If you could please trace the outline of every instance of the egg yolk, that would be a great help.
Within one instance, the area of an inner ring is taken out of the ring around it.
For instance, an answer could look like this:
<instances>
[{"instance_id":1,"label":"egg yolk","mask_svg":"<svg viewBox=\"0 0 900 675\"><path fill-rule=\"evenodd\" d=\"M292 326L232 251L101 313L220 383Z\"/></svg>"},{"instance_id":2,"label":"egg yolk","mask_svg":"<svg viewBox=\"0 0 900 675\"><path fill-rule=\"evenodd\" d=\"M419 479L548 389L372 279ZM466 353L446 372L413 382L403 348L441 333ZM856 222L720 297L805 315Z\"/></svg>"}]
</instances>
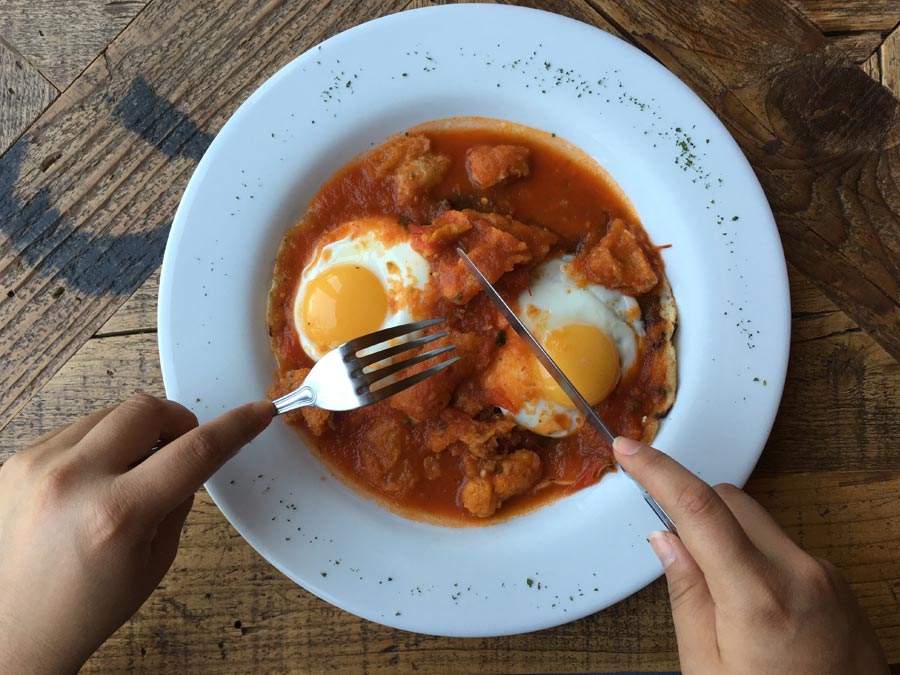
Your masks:
<instances>
[{"instance_id":1,"label":"egg yolk","mask_svg":"<svg viewBox=\"0 0 900 675\"><path fill-rule=\"evenodd\" d=\"M613 341L606 333L594 326L582 324L570 324L549 332L542 343L546 351L585 399L592 405L599 403L611 393L619 381L620 365L617 347ZM543 396L561 405L572 406L570 399L542 366L539 385Z\"/></svg>"},{"instance_id":2,"label":"egg yolk","mask_svg":"<svg viewBox=\"0 0 900 675\"><path fill-rule=\"evenodd\" d=\"M384 321L388 306L387 294L378 277L367 268L356 265L337 265L323 272L308 283L300 309L302 314L299 318L309 339L322 351L328 351L347 341L379 329Z\"/></svg>"}]
</instances>

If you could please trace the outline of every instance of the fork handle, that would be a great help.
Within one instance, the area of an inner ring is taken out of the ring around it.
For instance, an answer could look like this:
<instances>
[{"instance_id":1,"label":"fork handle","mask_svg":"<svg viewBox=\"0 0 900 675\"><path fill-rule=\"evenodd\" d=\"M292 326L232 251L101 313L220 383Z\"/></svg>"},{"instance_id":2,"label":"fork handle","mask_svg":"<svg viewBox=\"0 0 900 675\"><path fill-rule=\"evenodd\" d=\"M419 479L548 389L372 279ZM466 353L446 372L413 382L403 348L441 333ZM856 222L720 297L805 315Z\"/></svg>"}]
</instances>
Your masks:
<instances>
[{"instance_id":1,"label":"fork handle","mask_svg":"<svg viewBox=\"0 0 900 675\"><path fill-rule=\"evenodd\" d=\"M275 407L278 415L295 410L299 408L306 407L314 405L316 398L315 392L310 386L304 385L299 388L273 401Z\"/></svg>"}]
</instances>

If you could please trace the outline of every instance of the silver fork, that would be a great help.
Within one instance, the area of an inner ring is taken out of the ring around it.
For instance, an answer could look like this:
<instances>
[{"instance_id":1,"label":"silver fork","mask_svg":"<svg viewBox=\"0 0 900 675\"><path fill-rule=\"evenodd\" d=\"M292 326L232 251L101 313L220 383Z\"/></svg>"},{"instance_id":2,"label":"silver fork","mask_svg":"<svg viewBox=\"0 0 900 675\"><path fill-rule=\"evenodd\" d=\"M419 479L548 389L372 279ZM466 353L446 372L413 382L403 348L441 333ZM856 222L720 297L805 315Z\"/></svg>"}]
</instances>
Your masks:
<instances>
[{"instance_id":1,"label":"silver fork","mask_svg":"<svg viewBox=\"0 0 900 675\"><path fill-rule=\"evenodd\" d=\"M411 336L415 332L441 323L445 319L437 318L388 328L351 340L330 351L316 363L299 388L273 401L279 415L308 405L334 411L342 411L363 407L387 398L431 377L457 361L458 357L447 359L420 372L395 381L390 380L374 390L372 386L395 374L455 349L455 345L448 345L396 362L379 365L384 361L447 336L448 331L424 336L363 354L359 353L392 340Z\"/></svg>"}]
</instances>

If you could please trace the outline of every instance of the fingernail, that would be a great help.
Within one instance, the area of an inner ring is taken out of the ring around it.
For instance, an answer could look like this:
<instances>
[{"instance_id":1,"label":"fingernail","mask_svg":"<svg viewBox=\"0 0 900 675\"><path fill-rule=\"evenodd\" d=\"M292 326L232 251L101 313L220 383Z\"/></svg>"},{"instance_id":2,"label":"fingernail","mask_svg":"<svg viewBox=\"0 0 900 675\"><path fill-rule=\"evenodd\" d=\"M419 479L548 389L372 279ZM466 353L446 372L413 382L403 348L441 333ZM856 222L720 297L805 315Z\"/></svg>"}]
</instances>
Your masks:
<instances>
[{"instance_id":1,"label":"fingernail","mask_svg":"<svg viewBox=\"0 0 900 675\"><path fill-rule=\"evenodd\" d=\"M613 446L614 451L618 454L625 455L632 455L637 453L641 446L640 442L624 437L620 436L614 439Z\"/></svg>"},{"instance_id":2,"label":"fingernail","mask_svg":"<svg viewBox=\"0 0 900 675\"><path fill-rule=\"evenodd\" d=\"M666 569L676 560L676 552L674 547L669 540L667 534L661 531L653 531L648 536L648 540L655 553L659 559L664 569Z\"/></svg>"}]
</instances>

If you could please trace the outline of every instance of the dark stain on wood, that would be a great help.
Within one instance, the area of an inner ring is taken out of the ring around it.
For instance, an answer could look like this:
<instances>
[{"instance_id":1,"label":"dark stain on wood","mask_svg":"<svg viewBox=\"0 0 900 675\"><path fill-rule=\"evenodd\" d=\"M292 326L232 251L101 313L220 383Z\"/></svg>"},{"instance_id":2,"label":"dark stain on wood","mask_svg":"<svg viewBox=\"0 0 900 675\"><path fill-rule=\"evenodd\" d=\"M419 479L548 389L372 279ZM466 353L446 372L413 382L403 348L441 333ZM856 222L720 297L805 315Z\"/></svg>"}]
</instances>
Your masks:
<instances>
[{"instance_id":1,"label":"dark stain on wood","mask_svg":"<svg viewBox=\"0 0 900 675\"><path fill-rule=\"evenodd\" d=\"M771 83L766 104L773 122L781 121L785 129L775 129L776 136L789 139L818 156L827 156L848 151L876 151L883 146L896 116L897 100L886 88L878 86L857 66L841 59L837 60L822 52L804 55L777 72Z\"/></svg>"},{"instance_id":2,"label":"dark stain on wood","mask_svg":"<svg viewBox=\"0 0 900 675\"><path fill-rule=\"evenodd\" d=\"M213 140L212 135L199 129L198 125L184 113L176 109L173 104L157 94L149 83L140 75L133 79L126 95L113 109L112 115L121 118L123 125L169 156L181 155L199 161Z\"/></svg>"}]
</instances>

